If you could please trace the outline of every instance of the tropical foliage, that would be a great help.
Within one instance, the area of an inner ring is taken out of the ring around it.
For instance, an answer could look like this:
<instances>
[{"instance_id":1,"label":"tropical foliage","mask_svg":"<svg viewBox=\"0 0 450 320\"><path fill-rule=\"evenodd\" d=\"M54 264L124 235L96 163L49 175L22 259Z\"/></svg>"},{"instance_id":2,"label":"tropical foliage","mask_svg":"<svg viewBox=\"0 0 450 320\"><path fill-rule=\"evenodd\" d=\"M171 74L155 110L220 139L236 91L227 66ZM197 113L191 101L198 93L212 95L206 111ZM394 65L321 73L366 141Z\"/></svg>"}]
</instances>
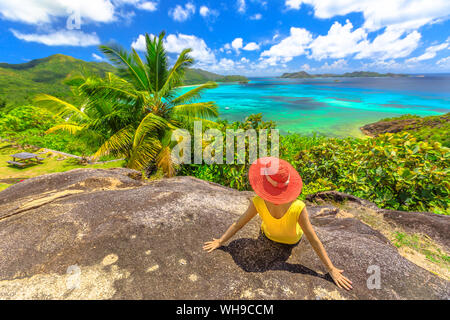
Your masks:
<instances>
[{"instance_id":1,"label":"tropical foliage","mask_svg":"<svg viewBox=\"0 0 450 320\"><path fill-rule=\"evenodd\" d=\"M290 134L280 138L280 157L292 163L301 175L304 183L303 193L300 197L304 199L306 195L325 190L336 190L348 193L374 202L381 207L400 210L415 211L431 211L443 214L450 214L450 180L449 176L450 150L437 141L421 141L412 133L401 133L397 134L387 134L371 139L361 139L351 138L343 139L318 136L303 136L296 134ZM241 190L251 190L247 181L248 165L190 165L184 167L182 173L218 183ZM259 116L251 116L243 123L226 124L226 128L248 127L251 119L264 123Z\"/></svg>"},{"instance_id":2,"label":"tropical foliage","mask_svg":"<svg viewBox=\"0 0 450 320\"><path fill-rule=\"evenodd\" d=\"M190 56L191 48L182 51L173 66L169 67L168 57L163 42L165 34L161 33L157 38L146 35L146 50L144 61L135 50L128 52L119 46L100 46L102 51L118 69L119 77L109 72L104 79L93 76L71 80L77 84L76 93L85 97L85 101L78 107L50 95L39 95L34 101L46 106L58 116L67 119L66 123L60 124L48 130L49 133L62 130L73 134L83 132L95 135L102 144L94 155L94 159L108 154L126 158L128 168L141 170L154 163L168 176L175 175L175 165L170 157L172 144L171 138L173 130L190 126L194 120L212 120L218 116L218 111L214 102L195 102L201 95L203 91L218 86L213 82L205 83L182 94L180 92L186 70L195 62Z\"/></svg>"},{"instance_id":3,"label":"tropical foliage","mask_svg":"<svg viewBox=\"0 0 450 320\"><path fill-rule=\"evenodd\" d=\"M42 59L37 59L26 63L16 64L0 63L0 100L7 101L8 105L19 106L32 103L35 96L40 93L47 93L74 104L83 102L75 99L76 97L71 94L70 87L65 84L64 80L82 72L104 77L107 72L111 72L116 73L116 69L110 64L106 62L88 62L74 58L70 56L60 54L56 54ZM184 81L185 85L193 85L202 84L210 81L221 82L243 81L248 79L242 76L224 76L198 69L188 69L186 73ZM0 101L0 110L2 102Z\"/></svg>"},{"instance_id":4,"label":"tropical foliage","mask_svg":"<svg viewBox=\"0 0 450 320\"><path fill-rule=\"evenodd\" d=\"M50 135L45 134L46 131L59 123L63 123L63 119L57 117L51 112L45 109L33 106L22 106L14 108L2 114L0 110L0 137L13 140L20 145L29 145L61 151L81 156L89 155L96 151L96 147L95 140L88 136L84 135L77 135L75 136L65 132L60 132Z\"/></svg>"},{"instance_id":5,"label":"tropical foliage","mask_svg":"<svg viewBox=\"0 0 450 320\"><path fill-rule=\"evenodd\" d=\"M294 158L294 163L306 184L315 182L319 179L323 179L335 186L333 188L374 202L381 207L401 210L416 211L434 211L440 213L450 213L449 193L450 189L449 171L450 161L450 149L444 147L437 141L428 142L418 141L411 132L410 133L386 134L373 139L328 139L323 143L306 151L302 151Z\"/></svg>"},{"instance_id":6,"label":"tropical foliage","mask_svg":"<svg viewBox=\"0 0 450 320\"><path fill-rule=\"evenodd\" d=\"M402 120L411 120L410 122L406 121L402 130L403 131L410 132L414 133L414 136L420 141L435 141L439 142L446 147L450 147L450 112L444 115L434 116L421 117L414 115L407 114L399 117L382 119L380 122L388 122Z\"/></svg>"},{"instance_id":7,"label":"tropical foliage","mask_svg":"<svg viewBox=\"0 0 450 320\"><path fill-rule=\"evenodd\" d=\"M249 165L248 160L243 164L236 164L226 164L226 154L224 153L223 164L200 164L184 165L180 171L180 175L189 175L194 176L200 179L207 180L234 188L238 190L249 190L250 186L247 177ZM261 113L248 116L243 122L238 121L231 123L225 120L218 120L214 128L219 129L225 138L227 130L242 130L255 129L258 135L261 129L265 129L269 130L268 143L269 141L268 152L270 152L270 129L274 129L276 125L273 121L262 121L263 117ZM247 137L246 139L245 151L246 149L245 159L249 159L249 142ZM235 160L237 160L237 146L235 141L234 149L235 151ZM204 127L205 131L208 127ZM208 145L207 143L204 147Z\"/></svg>"}]
</instances>

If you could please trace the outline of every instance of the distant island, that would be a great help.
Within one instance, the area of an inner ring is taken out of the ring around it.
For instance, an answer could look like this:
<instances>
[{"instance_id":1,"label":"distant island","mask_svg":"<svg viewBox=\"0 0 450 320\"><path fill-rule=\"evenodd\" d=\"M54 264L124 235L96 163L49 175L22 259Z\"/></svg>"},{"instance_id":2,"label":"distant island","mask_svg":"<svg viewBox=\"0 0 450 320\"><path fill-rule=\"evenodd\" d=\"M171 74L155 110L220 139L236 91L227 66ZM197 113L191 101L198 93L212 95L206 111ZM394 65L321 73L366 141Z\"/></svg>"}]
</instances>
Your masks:
<instances>
[{"instance_id":1,"label":"distant island","mask_svg":"<svg viewBox=\"0 0 450 320\"><path fill-rule=\"evenodd\" d=\"M108 72L116 73L118 69L106 62L88 62L65 55L61 54L56 54L45 58L33 60L25 63L17 64L0 63L0 102L4 102L10 105L16 105L31 104L36 94L44 92L67 100L72 103L76 102L69 86L65 84L65 80L72 75L79 72L103 76ZM246 77L237 75L226 76L213 73L204 70L192 68L186 71L184 85L195 85L205 83L209 81L222 82L244 82L249 80Z\"/></svg>"},{"instance_id":2,"label":"distant island","mask_svg":"<svg viewBox=\"0 0 450 320\"><path fill-rule=\"evenodd\" d=\"M184 83L187 85L192 85L205 83L209 81L220 82L247 82L249 81L247 77L238 75L230 75L226 76L206 71L201 69L191 68L186 71Z\"/></svg>"},{"instance_id":3,"label":"distant island","mask_svg":"<svg viewBox=\"0 0 450 320\"><path fill-rule=\"evenodd\" d=\"M384 74L375 72L361 71L357 71L348 73L340 74L310 74L304 71L292 73L285 73L279 78L296 78L294 79L303 78L338 78L365 77L405 77L408 75L402 74L386 73Z\"/></svg>"}]
</instances>

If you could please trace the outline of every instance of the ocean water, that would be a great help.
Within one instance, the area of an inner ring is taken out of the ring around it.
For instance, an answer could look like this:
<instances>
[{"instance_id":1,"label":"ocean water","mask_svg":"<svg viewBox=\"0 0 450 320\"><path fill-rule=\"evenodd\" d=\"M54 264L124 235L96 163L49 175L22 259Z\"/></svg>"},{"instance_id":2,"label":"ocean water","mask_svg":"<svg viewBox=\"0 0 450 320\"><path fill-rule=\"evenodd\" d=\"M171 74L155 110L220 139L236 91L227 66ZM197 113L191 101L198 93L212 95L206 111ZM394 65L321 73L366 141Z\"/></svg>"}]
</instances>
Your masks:
<instances>
[{"instance_id":1,"label":"ocean water","mask_svg":"<svg viewBox=\"0 0 450 320\"><path fill-rule=\"evenodd\" d=\"M219 107L220 117L232 121L243 120L246 116L256 113L262 113L265 120L274 120L282 133L295 132L306 134L316 133L331 136L362 136L359 128L366 124L378 121L384 118L398 116L405 114L412 114L423 116L443 114L450 111L450 75L427 75L421 76L394 78L336 78L302 79L254 78L247 84L221 84L218 88L206 91L202 97L201 101L215 101Z\"/></svg>"}]
</instances>

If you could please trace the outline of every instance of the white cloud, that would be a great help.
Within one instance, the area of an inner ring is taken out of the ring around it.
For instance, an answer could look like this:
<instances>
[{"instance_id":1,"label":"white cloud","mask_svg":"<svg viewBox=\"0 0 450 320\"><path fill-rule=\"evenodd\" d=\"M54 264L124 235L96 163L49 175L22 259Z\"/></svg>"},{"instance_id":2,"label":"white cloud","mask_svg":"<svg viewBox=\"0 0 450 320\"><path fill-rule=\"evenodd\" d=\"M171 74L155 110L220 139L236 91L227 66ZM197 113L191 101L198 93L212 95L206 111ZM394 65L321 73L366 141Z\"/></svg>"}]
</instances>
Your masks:
<instances>
[{"instance_id":1,"label":"white cloud","mask_svg":"<svg viewBox=\"0 0 450 320\"><path fill-rule=\"evenodd\" d=\"M417 31L408 31L392 26L386 27L383 33L379 34L372 40L368 40L368 32L363 28L354 29L352 23L347 19L343 26L338 22L334 22L326 35L319 35L315 39L307 29L292 27L290 35L262 53L260 59L262 62L272 66L282 63L286 63L290 61L295 57L303 55L316 60L329 59L340 59L348 57L352 57L356 59L370 59L376 61L382 61L408 57L419 45L421 34ZM433 50L441 50L442 46L436 46Z\"/></svg>"},{"instance_id":2,"label":"white cloud","mask_svg":"<svg viewBox=\"0 0 450 320\"><path fill-rule=\"evenodd\" d=\"M212 16L218 16L219 14L219 12L217 10L211 9L206 6L201 6L201 7L199 11L200 15L204 17L205 18Z\"/></svg>"},{"instance_id":3,"label":"white cloud","mask_svg":"<svg viewBox=\"0 0 450 320\"><path fill-rule=\"evenodd\" d=\"M200 9L200 11L199 11L201 16L205 17L209 15L210 13L210 9L208 7L204 6L203 5Z\"/></svg>"},{"instance_id":4,"label":"white cloud","mask_svg":"<svg viewBox=\"0 0 450 320\"><path fill-rule=\"evenodd\" d=\"M359 43L359 53L354 57L357 59L361 59L368 58L382 60L394 59L407 57L418 47L421 36L420 32L414 31L407 33L394 27L387 27L384 33L379 35L371 42L365 40Z\"/></svg>"},{"instance_id":5,"label":"white cloud","mask_svg":"<svg viewBox=\"0 0 450 320\"><path fill-rule=\"evenodd\" d=\"M176 21L182 22L187 20L196 12L196 8L194 4L189 2L185 4L184 9L182 5L177 5L173 10L172 8L169 12L169 16L170 16Z\"/></svg>"},{"instance_id":6,"label":"white cloud","mask_svg":"<svg viewBox=\"0 0 450 320\"><path fill-rule=\"evenodd\" d=\"M315 68L310 68L312 67L308 64L303 64L301 68L301 70L303 70L307 72L309 71L313 71L314 69Z\"/></svg>"},{"instance_id":7,"label":"white cloud","mask_svg":"<svg viewBox=\"0 0 450 320\"><path fill-rule=\"evenodd\" d=\"M47 45L48 46L79 46L84 47L96 45L100 45L100 40L96 33L88 34L81 31L73 30L65 30L55 31L50 33L44 34L39 34L35 33L27 34L22 33L15 30L11 30L15 37L22 40L29 42L35 42Z\"/></svg>"},{"instance_id":8,"label":"white cloud","mask_svg":"<svg viewBox=\"0 0 450 320\"><path fill-rule=\"evenodd\" d=\"M255 42L251 42L247 44L244 47L244 40L241 38L235 38L231 43L227 43L219 50L222 52L226 51L227 55L232 53L232 49L238 54L240 54L240 50L251 51L255 51L260 49L260 46Z\"/></svg>"},{"instance_id":9,"label":"white cloud","mask_svg":"<svg viewBox=\"0 0 450 320\"><path fill-rule=\"evenodd\" d=\"M443 58L437 61L437 65L442 68L446 69L450 69L450 55L449 57Z\"/></svg>"},{"instance_id":10,"label":"white cloud","mask_svg":"<svg viewBox=\"0 0 450 320\"><path fill-rule=\"evenodd\" d=\"M214 54L210 48L209 49L204 40L193 35L177 34L169 34L164 40L164 46L168 53L179 53L183 50L187 48L193 49L191 56L195 59L198 64L203 65L212 64L216 62L216 58ZM140 34L136 41L132 42L132 47L136 50L141 51L146 51L145 36ZM154 35L149 35L152 37Z\"/></svg>"},{"instance_id":11,"label":"white cloud","mask_svg":"<svg viewBox=\"0 0 450 320\"><path fill-rule=\"evenodd\" d=\"M239 51L242 47L243 49L243 39L241 38L236 38L236 39L232 41L231 46L238 54L239 52Z\"/></svg>"},{"instance_id":12,"label":"white cloud","mask_svg":"<svg viewBox=\"0 0 450 320\"><path fill-rule=\"evenodd\" d=\"M250 16L250 20L261 20L263 16L261 15L263 14L258 13L257 14Z\"/></svg>"},{"instance_id":13,"label":"white cloud","mask_svg":"<svg viewBox=\"0 0 450 320\"><path fill-rule=\"evenodd\" d=\"M256 43L255 42L252 42L248 43L244 48L243 46L243 50L249 51L253 51L260 50L260 46Z\"/></svg>"},{"instance_id":14,"label":"white cloud","mask_svg":"<svg viewBox=\"0 0 450 320\"><path fill-rule=\"evenodd\" d=\"M264 51L261 55L269 65L275 65L279 62L285 63L291 61L294 57L302 55L308 47L312 40L312 35L307 29L291 27L290 31L290 35L284 39L279 43L273 46L268 50Z\"/></svg>"},{"instance_id":15,"label":"white cloud","mask_svg":"<svg viewBox=\"0 0 450 320\"><path fill-rule=\"evenodd\" d=\"M142 10L149 11L156 11L158 3L153 1L144 1L146 2L139 3L137 4L137 8Z\"/></svg>"},{"instance_id":16,"label":"white cloud","mask_svg":"<svg viewBox=\"0 0 450 320\"><path fill-rule=\"evenodd\" d=\"M235 62L233 60L225 58L223 58L219 61L218 65L218 69L221 70L229 70L235 67Z\"/></svg>"},{"instance_id":17,"label":"white cloud","mask_svg":"<svg viewBox=\"0 0 450 320\"><path fill-rule=\"evenodd\" d=\"M238 12L241 13L245 13L246 11L246 1L244 0L237 0L237 4Z\"/></svg>"},{"instance_id":18,"label":"white cloud","mask_svg":"<svg viewBox=\"0 0 450 320\"><path fill-rule=\"evenodd\" d=\"M372 32L386 26L395 26L400 29L407 30L415 29L443 18L447 18L450 14L450 1L446 0L435 0L431 1L427 0L361 0L284 0L288 9L300 9L302 4L307 4L313 6L315 16L322 19L328 19L336 16L340 16L355 12L362 12L365 20L364 27Z\"/></svg>"},{"instance_id":19,"label":"white cloud","mask_svg":"<svg viewBox=\"0 0 450 320\"><path fill-rule=\"evenodd\" d=\"M136 50L139 51L146 51L146 41L145 36L141 34L142 35L139 35L137 39L133 42L132 43L131 47ZM152 34L150 34L150 37L152 38L155 36Z\"/></svg>"},{"instance_id":20,"label":"white cloud","mask_svg":"<svg viewBox=\"0 0 450 320\"><path fill-rule=\"evenodd\" d=\"M79 15L82 23L98 22L103 23L109 23L117 20L120 15L117 11L117 8L128 5L144 10L152 11L156 10L156 1L130 0L79 0L75 1L63 0L0 0L0 17L7 20L16 21L29 24L50 24L61 18L66 19L75 14Z\"/></svg>"},{"instance_id":21,"label":"white cloud","mask_svg":"<svg viewBox=\"0 0 450 320\"><path fill-rule=\"evenodd\" d=\"M240 61L242 63L247 64L251 61L250 60L244 57L242 57Z\"/></svg>"},{"instance_id":22,"label":"white cloud","mask_svg":"<svg viewBox=\"0 0 450 320\"><path fill-rule=\"evenodd\" d=\"M23 0L19 1L15 0L2 0L0 3L0 14L4 19L32 24L50 23L57 18L68 17L77 11L83 21L104 22L110 22L115 19L114 12L114 6L109 0L90 0L68 1L61 1Z\"/></svg>"},{"instance_id":23,"label":"white cloud","mask_svg":"<svg viewBox=\"0 0 450 320\"><path fill-rule=\"evenodd\" d=\"M411 67L410 66L410 65L403 63L401 64L396 61L393 59L389 60L376 60L368 63L362 64L362 69L366 70L374 70L372 69L379 70L386 70L390 71L397 70L405 70Z\"/></svg>"},{"instance_id":24,"label":"white cloud","mask_svg":"<svg viewBox=\"0 0 450 320\"><path fill-rule=\"evenodd\" d=\"M364 29L360 28L352 31L353 27L352 23L348 19L345 25L341 25L338 21L334 23L329 30L327 35L317 37L310 45L311 53L310 57L319 60L330 58L340 59L359 51L358 43L366 38L367 34Z\"/></svg>"},{"instance_id":25,"label":"white cloud","mask_svg":"<svg viewBox=\"0 0 450 320\"><path fill-rule=\"evenodd\" d=\"M316 70L328 71L333 70L333 71L340 70L344 70L348 66L347 61L343 60L345 59L341 59L335 61L331 64L326 63Z\"/></svg>"},{"instance_id":26,"label":"white cloud","mask_svg":"<svg viewBox=\"0 0 450 320\"><path fill-rule=\"evenodd\" d=\"M448 39L444 43L437 45L428 47L425 51L425 53L417 57L412 58L407 60L408 63L415 63L419 61L428 60L433 58L437 55L437 51L438 52L445 49L450 48L450 38Z\"/></svg>"},{"instance_id":27,"label":"white cloud","mask_svg":"<svg viewBox=\"0 0 450 320\"><path fill-rule=\"evenodd\" d=\"M92 56L95 60L99 61L103 61L103 58L100 56L94 53L93 52Z\"/></svg>"}]
</instances>

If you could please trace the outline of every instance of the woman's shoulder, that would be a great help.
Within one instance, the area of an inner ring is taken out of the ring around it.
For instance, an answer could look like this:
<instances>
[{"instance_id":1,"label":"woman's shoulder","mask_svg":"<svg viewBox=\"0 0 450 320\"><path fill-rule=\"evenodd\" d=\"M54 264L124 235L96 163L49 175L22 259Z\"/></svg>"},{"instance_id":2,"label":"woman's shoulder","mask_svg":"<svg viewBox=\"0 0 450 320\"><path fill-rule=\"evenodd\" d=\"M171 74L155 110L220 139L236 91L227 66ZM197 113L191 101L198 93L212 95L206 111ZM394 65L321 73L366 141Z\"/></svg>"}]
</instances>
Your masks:
<instances>
[{"instance_id":1,"label":"woman's shoulder","mask_svg":"<svg viewBox=\"0 0 450 320\"><path fill-rule=\"evenodd\" d=\"M252 201L256 207L257 206L264 200L262 198L257 195L252 198Z\"/></svg>"},{"instance_id":2,"label":"woman's shoulder","mask_svg":"<svg viewBox=\"0 0 450 320\"><path fill-rule=\"evenodd\" d=\"M297 210L301 212L306 206L306 204L301 200L298 199L296 200L295 201L297 208Z\"/></svg>"}]
</instances>

